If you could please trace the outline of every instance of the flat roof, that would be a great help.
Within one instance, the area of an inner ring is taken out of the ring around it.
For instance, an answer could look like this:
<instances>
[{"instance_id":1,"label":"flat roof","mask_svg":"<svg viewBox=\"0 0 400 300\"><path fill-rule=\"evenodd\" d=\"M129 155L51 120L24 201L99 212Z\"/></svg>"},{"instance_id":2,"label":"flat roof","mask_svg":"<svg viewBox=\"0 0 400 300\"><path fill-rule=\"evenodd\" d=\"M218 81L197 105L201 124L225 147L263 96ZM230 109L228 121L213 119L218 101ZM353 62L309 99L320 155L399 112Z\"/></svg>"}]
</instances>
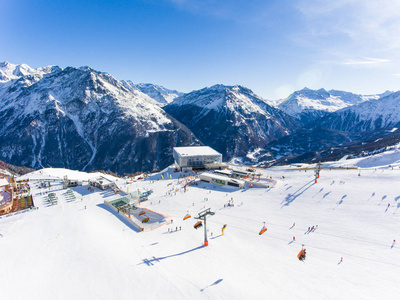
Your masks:
<instances>
[{"instance_id":1,"label":"flat roof","mask_svg":"<svg viewBox=\"0 0 400 300\"><path fill-rule=\"evenodd\" d=\"M0 178L0 186L4 186L9 185L9 184L8 180L4 178Z\"/></svg>"},{"instance_id":2,"label":"flat roof","mask_svg":"<svg viewBox=\"0 0 400 300\"><path fill-rule=\"evenodd\" d=\"M229 170L215 170L214 172L218 174L224 174L229 176L232 175L233 172Z\"/></svg>"},{"instance_id":3,"label":"flat roof","mask_svg":"<svg viewBox=\"0 0 400 300\"><path fill-rule=\"evenodd\" d=\"M194 146L190 147L174 147L173 149L181 156L188 156L203 155L201 156L208 155L221 155L221 153L220 153L208 146Z\"/></svg>"},{"instance_id":4,"label":"flat roof","mask_svg":"<svg viewBox=\"0 0 400 300\"><path fill-rule=\"evenodd\" d=\"M91 181L95 181L100 182L98 181L103 181L104 184L113 183L113 181L103 176L98 176L100 177L97 177L93 179L91 179Z\"/></svg>"},{"instance_id":5,"label":"flat roof","mask_svg":"<svg viewBox=\"0 0 400 300\"><path fill-rule=\"evenodd\" d=\"M206 172L203 173L199 175L202 176L202 175L206 177L222 180L227 181L235 182L243 184L245 184L245 181L234 178L232 178L225 176L212 173Z\"/></svg>"}]
</instances>

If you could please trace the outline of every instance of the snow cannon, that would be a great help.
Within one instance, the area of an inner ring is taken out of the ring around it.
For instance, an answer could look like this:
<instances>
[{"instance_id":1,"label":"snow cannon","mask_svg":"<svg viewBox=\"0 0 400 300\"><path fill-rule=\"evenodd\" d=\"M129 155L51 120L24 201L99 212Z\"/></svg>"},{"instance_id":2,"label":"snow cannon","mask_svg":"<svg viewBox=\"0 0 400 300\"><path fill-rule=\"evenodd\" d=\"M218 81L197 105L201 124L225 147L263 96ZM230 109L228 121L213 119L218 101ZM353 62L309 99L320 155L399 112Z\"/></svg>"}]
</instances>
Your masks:
<instances>
[{"instance_id":1,"label":"snow cannon","mask_svg":"<svg viewBox=\"0 0 400 300\"><path fill-rule=\"evenodd\" d=\"M201 221L198 221L194 226L195 229L201 228L203 225Z\"/></svg>"}]
</instances>

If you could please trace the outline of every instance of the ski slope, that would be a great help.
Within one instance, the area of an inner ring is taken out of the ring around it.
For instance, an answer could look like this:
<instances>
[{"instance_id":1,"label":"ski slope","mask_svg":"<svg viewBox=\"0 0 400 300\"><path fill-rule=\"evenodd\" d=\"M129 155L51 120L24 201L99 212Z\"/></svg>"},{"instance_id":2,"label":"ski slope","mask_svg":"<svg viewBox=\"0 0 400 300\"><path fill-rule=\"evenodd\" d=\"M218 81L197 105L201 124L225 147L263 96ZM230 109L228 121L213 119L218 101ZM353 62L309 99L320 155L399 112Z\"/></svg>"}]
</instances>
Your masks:
<instances>
[{"instance_id":1,"label":"ski slope","mask_svg":"<svg viewBox=\"0 0 400 300\"><path fill-rule=\"evenodd\" d=\"M400 292L398 277L400 273L400 246L392 241L400 241L400 164L397 149L379 156L324 164L316 184L314 180L314 171L308 165L279 167L262 170L263 174L277 179L278 183L272 189L252 188L241 190L229 187L217 187L203 183L183 190L178 182L179 173L168 172L173 178L161 179L161 174L154 174L149 179L132 181L127 187L125 181L118 182L131 190L152 188L154 192L142 206L173 217L173 223L148 232L140 232L105 206L103 201L119 197L110 191L88 192L86 187L71 188L76 196L74 201L65 196L61 184L54 183L51 188L58 196L58 205L48 205L39 188L32 188L35 204L40 209L0 219L0 278L2 299L268 299L397 299ZM195 216L205 208L209 208L216 213L207 219L209 247L203 247L204 229L194 230ZM68 169L44 169L42 175L62 178ZM302 263L296 257L303 244L307 251L307 259ZM258 234L264 222L268 230L262 235ZM363 166L358 169L339 169L350 166ZM193 218L182 221L188 211ZM318 226L317 230L309 232L307 227ZM225 234L221 236L221 227L226 224ZM234 206L225 206L233 198ZM30 175L38 178L38 170Z\"/></svg>"}]
</instances>

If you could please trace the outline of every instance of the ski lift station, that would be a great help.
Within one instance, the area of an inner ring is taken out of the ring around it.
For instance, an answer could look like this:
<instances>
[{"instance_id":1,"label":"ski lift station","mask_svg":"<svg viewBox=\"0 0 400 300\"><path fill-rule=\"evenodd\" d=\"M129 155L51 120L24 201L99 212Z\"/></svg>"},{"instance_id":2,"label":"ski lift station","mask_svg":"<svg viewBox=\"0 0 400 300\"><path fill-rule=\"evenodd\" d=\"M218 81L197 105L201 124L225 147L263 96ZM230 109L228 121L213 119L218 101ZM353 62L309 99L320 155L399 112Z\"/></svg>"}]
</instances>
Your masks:
<instances>
[{"instance_id":1,"label":"ski lift station","mask_svg":"<svg viewBox=\"0 0 400 300\"><path fill-rule=\"evenodd\" d=\"M173 147L173 157L175 161L175 168L182 170L187 170L213 168L218 168L222 167L222 154L208 146L196 146L192 147Z\"/></svg>"},{"instance_id":2,"label":"ski lift station","mask_svg":"<svg viewBox=\"0 0 400 300\"><path fill-rule=\"evenodd\" d=\"M205 173L200 174L200 181L220 185L227 185L236 187L240 188L244 188L245 185L245 181L228 177L226 176L210 173L205 172Z\"/></svg>"}]
</instances>

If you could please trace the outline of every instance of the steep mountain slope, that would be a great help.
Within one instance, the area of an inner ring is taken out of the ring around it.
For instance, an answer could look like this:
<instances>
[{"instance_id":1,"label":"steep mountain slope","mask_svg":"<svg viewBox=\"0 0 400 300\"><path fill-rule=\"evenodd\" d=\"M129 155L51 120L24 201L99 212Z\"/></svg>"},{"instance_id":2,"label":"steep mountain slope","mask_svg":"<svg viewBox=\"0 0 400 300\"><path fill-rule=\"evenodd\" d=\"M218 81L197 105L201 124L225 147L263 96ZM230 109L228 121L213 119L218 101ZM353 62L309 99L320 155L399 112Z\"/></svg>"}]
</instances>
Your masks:
<instances>
[{"instance_id":1,"label":"steep mountain slope","mask_svg":"<svg viewBox=\"0 0 400 300\"><path fill-rule=\"evenodd\" d=\"M376 130L389 127L400 126L400 91L399 91L375 100L372 100L356 105L340 110L319 120L313 124L314 128L328 128L351 132L364 132Z\"/></svg>"},{"instance_id":2,"label":"steep mountain slope","mask_svg":"<svg viewBox=\"0 0 400 300\"><path fill-rule=\"evenodd\" d=\"M303 124L306 124L317 119L325 116L331 113L344 108L374 99L378 99L381 95L376 95L364 96L342 91L333 90L327 91L325 89L313 90L306 88L291 94L287 99L278 105L279 108L288 114L302 121Z\"/></svg>"},{"instance_id":3,"label":"steep mountain slope","mask_svg":"<svg viewBox=\"0 0 400 300\"><path fill-rule=\"evenodd\" d=\"M145 94L158 103L162 106L172 102L176 98L183 95L183 93L173 90L168 89L162 86L146 83L134 84L131 80L123 81L122 82L126 87L132 91L138 90Z\"/></svg>"},{"instance_id":4,"label":"steep mountain slope","mask_svg":"<svg viewBox=\"0 0 400 300\"><path fill-rule=\"evenodd\" d=\"M47 74L26 75L0 84L0 121L3 125L0 129L0 159L12 163L37 168L44 166L56 166L84 170L102 169L120 173L143 170L148 171L164 167L172 163L172 147L178 145L187 145L200 143L187 128L169 116L157 105L140 91L132 92L117 80L108 74L98 72L88 67L76 68L69 67L63 70L59 68Z\"/></svg>"},{"instance_id":5,"label":"steep mountain slope","mask_svg":"<svg viewBox=\"0 0 400 300\"><path fill-rule=\"evenodd\" d=\"M29 75L41 77L45 74L46 74L53 72L58 71L61 69L57 66L49 66L42 68L34 69L25 64L16 65L8 62L0 62L0 82L4 82L9 81L13 79L19 79L20 77Z\"/></svg>"},{"instance_id":6,"label":"steep mountain slope","mask_svg":"<svg viewBox=\"0 0 400 300\"><path fill-rule=\"evenodd\" d=\"M236 157L243 157L252 152L264 147L270 141L289 134L298 126L297 121L276 108L272 107L250 90L241 86L232 86L216 85L209 88L206 88L183 95L170 104L164 107L166 111L178 120L190 128L199 139L204 143L212 147L223 154L225 160Z\"/></svg>"},{"instance_id":7,"label":"steep mountain slope","mask_svg":"<svg viewBox=\"0 0 400 300\"><path fill-rule=\"evenodd\" d=\"M342 141L345 143L334 143L338 140L333 141L328 134L324 142L328 141L325 145L317 142L315 146L313 145L308 150L306 149L302 152L299 151L290 155L276 159L272 164L287 164L296 163L319 162L338 160L345 158L361 157L374 154L385 152L395 147L399 148L400 140L400 130L395 128L391 130L381 130L356 134L356 133L351 134L347 133L343 136L346 138ZM267 166L271 165L271 163L266 162L261 164ZM336 139L339 135L336 133L331 137ZM323 129L319 131L327 131ZM351 142L348 141L352 138ZM328 132L333 130L327 130Z\"/></svg>"}]
</instances>

